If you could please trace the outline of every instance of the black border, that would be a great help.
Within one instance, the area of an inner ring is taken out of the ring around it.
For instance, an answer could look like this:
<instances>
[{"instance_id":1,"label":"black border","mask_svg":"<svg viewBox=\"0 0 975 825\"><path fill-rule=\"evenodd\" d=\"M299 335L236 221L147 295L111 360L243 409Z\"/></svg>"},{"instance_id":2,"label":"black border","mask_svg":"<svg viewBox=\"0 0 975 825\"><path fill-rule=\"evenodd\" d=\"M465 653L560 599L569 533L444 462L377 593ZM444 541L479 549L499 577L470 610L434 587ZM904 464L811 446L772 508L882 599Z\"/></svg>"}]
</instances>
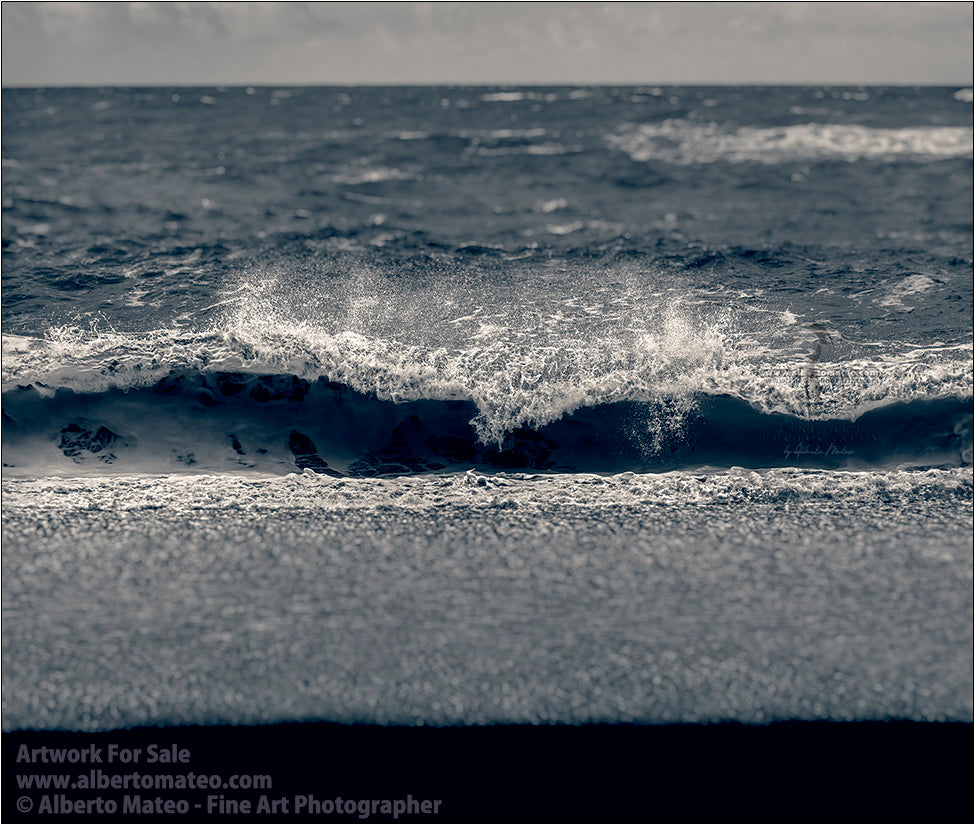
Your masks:
<instances>
[{"instance_id":1,"label":"black border","mask_svg":"<svg viewBox=\"0 0 975 825\"><path fill-rule=\"evenodd\" d=\"M969 822L973 820L973 732L972 723L876 722L778 722L763 726L735 724L425 727L344 725L320 722L248 726L191 726L100 732L15 731L3 734L3 822L77 821L88 822L392 821L391 817L212 815L193 810L187 815L106 816L64 815L20 814L15 806L22 795L15 774L56 772L59 766L17 764L18 748L106 746L111 741L125 748L175 744L192 752L189 768L204 773L267 773L274 779L273 797L313 794L318 798L374 799L442 799L438 816L400 816L397 821L486 822L653 822L729 821L772 822ZM122 791L98 791L103 798L121 798ZM260 792L237 792L237 798L256 799Z\"/></svg>"}]
</instances>

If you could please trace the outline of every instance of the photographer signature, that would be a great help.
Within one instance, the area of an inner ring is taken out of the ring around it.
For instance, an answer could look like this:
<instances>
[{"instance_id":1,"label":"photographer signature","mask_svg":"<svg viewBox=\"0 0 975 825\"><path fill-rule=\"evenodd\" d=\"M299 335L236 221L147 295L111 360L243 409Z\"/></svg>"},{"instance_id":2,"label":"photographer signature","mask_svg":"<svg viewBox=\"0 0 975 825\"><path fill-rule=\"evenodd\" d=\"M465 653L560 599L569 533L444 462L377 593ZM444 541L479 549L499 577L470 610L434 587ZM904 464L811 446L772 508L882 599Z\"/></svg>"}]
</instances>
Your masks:
<instances>
[{"instance_id":1,"label":"photographer signature","mask_svg":"<svg viewBox=\"0 0 975 825\"><path fill-rule=\"evenodd\" d=\"M794 447L787 446L783 451L785 458L796 458L807 455L824 456L846 456L853 455L853 451L845 447L837 447L832 441L826 448L800 443Z\"/></svg>"}]
</instances>

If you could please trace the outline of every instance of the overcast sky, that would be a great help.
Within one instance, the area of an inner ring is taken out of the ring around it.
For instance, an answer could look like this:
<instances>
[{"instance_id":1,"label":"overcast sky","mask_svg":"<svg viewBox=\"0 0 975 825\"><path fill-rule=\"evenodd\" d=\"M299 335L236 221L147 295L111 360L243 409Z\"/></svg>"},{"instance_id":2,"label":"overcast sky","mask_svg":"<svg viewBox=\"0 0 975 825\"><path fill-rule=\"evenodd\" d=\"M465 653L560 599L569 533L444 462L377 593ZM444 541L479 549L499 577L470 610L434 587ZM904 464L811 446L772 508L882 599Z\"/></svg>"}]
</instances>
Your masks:
<instances>
[{"instance_id":1,"label":"overcast sky","mask_svg":"<svg viewBox=\"0 0 975 825\"><path fill-rule=\"evenodd\" d=\"M2 85L220 84L557 83L888 83L972 85L973 7L971 3L209 3L34 3L6 1L2 6Z\"/></svg>"}]
</instances>

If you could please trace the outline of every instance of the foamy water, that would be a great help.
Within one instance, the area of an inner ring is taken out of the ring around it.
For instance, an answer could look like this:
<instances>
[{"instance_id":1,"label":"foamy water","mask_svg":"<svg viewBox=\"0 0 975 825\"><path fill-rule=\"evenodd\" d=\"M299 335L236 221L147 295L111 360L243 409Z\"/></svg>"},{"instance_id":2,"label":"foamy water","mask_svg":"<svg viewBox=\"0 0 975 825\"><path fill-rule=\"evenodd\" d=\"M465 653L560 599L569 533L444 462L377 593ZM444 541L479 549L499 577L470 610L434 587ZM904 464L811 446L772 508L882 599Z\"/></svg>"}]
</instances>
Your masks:
<instances>
[{"instance_id":1,"label":"foamy water","mask_svg":"<svg viewBox=\"0 0 975 825\"><path fill-rule=\"evenodd\" d=\"M972 157L973 129L965 127L877 128L848 124L801 124L777 128L760 128L746 127L730 130L717 123L702 124L676 120L666 120L661 123L627 126L621 134L608 137L611 144L625 152L635 161L643 162L653 160L679 164L726 162L775 164L791 161L835 159L849 161L868 159L888 161L910 158L916 161Z\"/></svg>"}]
</instances>

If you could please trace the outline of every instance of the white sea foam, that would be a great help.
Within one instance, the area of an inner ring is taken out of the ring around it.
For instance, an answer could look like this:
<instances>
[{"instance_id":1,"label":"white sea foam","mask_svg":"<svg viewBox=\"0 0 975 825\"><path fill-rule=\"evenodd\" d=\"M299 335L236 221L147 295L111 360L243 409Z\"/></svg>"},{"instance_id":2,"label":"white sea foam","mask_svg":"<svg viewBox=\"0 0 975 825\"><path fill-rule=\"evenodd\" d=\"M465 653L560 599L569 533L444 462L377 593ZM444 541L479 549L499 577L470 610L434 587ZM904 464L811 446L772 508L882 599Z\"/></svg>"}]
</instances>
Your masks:
<instances>
[{"instance_id":1,"label":"white sea foam","mask_svg":"<svg viewBox=\"0 0 975 825\"><path fill-rule=\"evenodd\" d=\"M655 160L676 164L712 163L718 161L737 163L752 162L771 164L804 159L838 159L843 160L912 158L929 160L972 156L973 129L969 127L874 128L859 125L814 123L772 128L743 127L732 130L715 123L704 124L669 119L658 123L631 125L608 137L610 144L639 162Z\"/></svg>"},{"instance_id":2,"label":"white sea foam","mask_svg":"<svg viewBox=\"0 0 975 825\"><path fill-rule=\"evenodd\" d=\"M559 198L555 199L543 201L541 200L535 202L534 211L542 213L550 213L565 208L568 204L565 198Z\"/></svg>"},{"instance_id":3,"label":"white sea foam","mask_svg":"<svg viewBox=\"0 0 975 825\"><path fill-rule=\"evenodd\" d=\"M514 102L526 99L527 93L521 92L496 92L482 95L481 99L486 102Z\"/></svg>"},{"instance_id":4,"label":"white sea foam","mask_svg":"<svg viewBox=\"0 0 975 825\"><path fill-rule=\"evenodd\" d=\"M411 180L416 177L415 173L388 167L373 167L363 169L351 168L334 176L335 182L353 185L391 181L398 181Z\"/></svg>"},{"instance_id":5,"label":"white sea foam","mask_svg":"<svg viewBox=\"0 0 975 825\"><path fill-rule=\"evenodd\" d=\"M906 306L904 301L911 296L923 293L937 285L938 281L930 276L922 273L917 273L904 279L889 289L885 295L877 301L879 305L905 310L913 309Z\"/></svg>"},{"instance_id":6,"label":"white sea foam","mask_svg":"<svg viewBox=\"0 0 975 825\"><path fill-rule=\"evenodd\" d=\"M542 128L520 129L512 129L506 128L493 130L489 132L489 137L493 139L532 138L545 136L549 130Z\"/></svg>"},{"instance_id":7,"label":"white sea foam","mask_svg":"<svg viewBox=\"0 0 975 825\"><path fill-rule=\"evenodd\" d=\"M848 504L869 504L902 497L905 501L941 498L971 499L973 470L969 468L855 472L808 470L789 468L759 471L738 468L717 472L622 473L617 475L505 473L485 474L474 471L444 475L407 476L394 479L340 478L308 472L262 477L219 474L135 475L98 478L44 478L3 482L4 507L69 512L73 510L137 511L170 508L176 511L211 510L225 512L273 511L306 508L314 510L377 509L421 510L449 506L548 508L564 505L595 507L657 504L670 506L804 502L841 500Z\"/></svg>"}]
</instances>

